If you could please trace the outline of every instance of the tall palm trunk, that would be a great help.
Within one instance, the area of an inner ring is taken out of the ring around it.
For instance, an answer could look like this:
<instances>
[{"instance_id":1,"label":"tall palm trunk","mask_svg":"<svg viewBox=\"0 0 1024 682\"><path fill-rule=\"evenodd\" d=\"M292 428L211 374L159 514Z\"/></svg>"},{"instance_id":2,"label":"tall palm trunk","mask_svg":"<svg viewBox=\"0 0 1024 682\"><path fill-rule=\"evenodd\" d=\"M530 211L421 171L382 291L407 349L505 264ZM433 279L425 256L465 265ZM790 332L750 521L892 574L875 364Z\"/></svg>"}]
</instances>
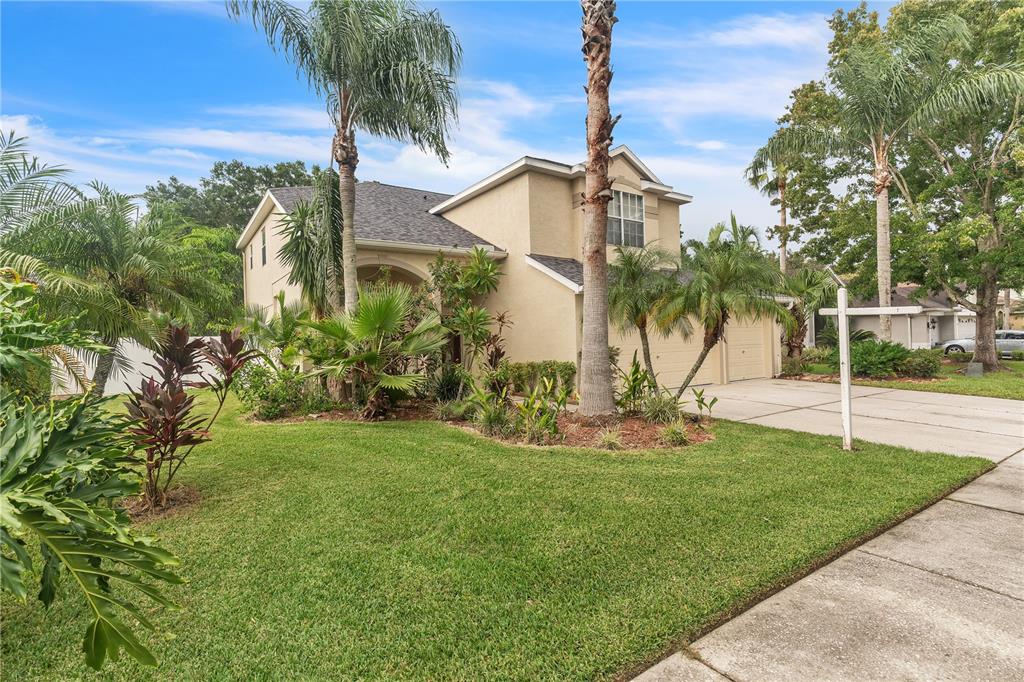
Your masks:
<instances>
[{"instance_id":1,"label":"tall palm trunk","mask_svg":"<svg viewBox=\"0 0 1024 682\"><path fill-rule=\"evenodd\" d=\"M656 380L656 377L651 356L649 339L647 327L647 320L645 318L638 322L637 327L640 338L642 351L646 370L652 380Z\"/></svg>"},{"instance_id":2,"label":"tall palm trunk","mask_svg":"<svg viewBox=\"0 0 1024 682\"><path fill-rule=\"evenodd\" d=\"M784 175L780 174L778 184L780 211L779 239L780 243L779 254L779 264L780 270L783 274L787 274L788 260L788 255L787 251L788 239L787 209L786 200L786 181Z\"/></svg>"},{"instance_id":3,"label":"tall palm trunk","mask_svg":"<svg viewBox=\"0 0 1024 682\"><path fill-rule=\"evenodd\" d=\"M612 30L616 5L613 0L582 0L583 23L582 30L584 60L587 66L587 95L588 111L586 119L587 154L585 188L583 200L584 222L583 266L584 293L583 308L583 333L580 375L580 414L589 417L616 414L608 347L608 295L606 243L608 203L611 197L610 181L608 176L609 152L614 124L609 107L609 87L612 76L610 57Z\"/></svg>"},{"instance_id":4,"label":"tall palm trunk","mask_svg":"<svg viewBox=\"0 0 1024 682\"><path fill-rule=\"evenodd\" d=\"M880 308L891 306L891 293L892 289L891 274L890 221L889 189L892 179L887 157L876 155L874 177L874 190L876 198L876 240L877 282ZM879 315L880 326L879 339L886 341L892 341L892 324L890 315Z\"/></svg>"},{"instance_id":5,"label":"tall palm trunk","mask_svg":"<svg viewBox=\"0 0 1024 682\"><path fill-rule=\"evenodd\" d=\"M351 313L355 311L358 301L358 281L356 261L356 245L354 229L355 194L355 173L358 162L358 151L356 145L354 129L342 124L337 131L334 142L334 157L338 163L339 189L342 217L342 247L344 308L346 312Z\"/></svg>"},{"instance_id":6,"label":"tall palm trunk","mask_svg":"<svg viewBox=\"0 0 1024 682\"><path fill-rule=\"evenodd\" d=\"M92 377L93 385L90 393L97 398L103 397L105 392L105 387L111 374L113 369L114 357L119 341L117 338L104 338L102 342L110 348L110 352L103 354L98 357L96 368Z\"/></svg>"},{"instance_id":7,"label":"tall palm trunk","mask_svg":"<svg viewBox=\"0 0 1024 682\"><path fill-rule=\"evenodd\" d=\"M702 349L690 371L677 391L675 396L677 400L682 397L685 391L689 386L702 366L708 355L721 338L721 333L724 328L724 322L721 327L709 329L705 331Z\"/></svg>"}]
</instances>

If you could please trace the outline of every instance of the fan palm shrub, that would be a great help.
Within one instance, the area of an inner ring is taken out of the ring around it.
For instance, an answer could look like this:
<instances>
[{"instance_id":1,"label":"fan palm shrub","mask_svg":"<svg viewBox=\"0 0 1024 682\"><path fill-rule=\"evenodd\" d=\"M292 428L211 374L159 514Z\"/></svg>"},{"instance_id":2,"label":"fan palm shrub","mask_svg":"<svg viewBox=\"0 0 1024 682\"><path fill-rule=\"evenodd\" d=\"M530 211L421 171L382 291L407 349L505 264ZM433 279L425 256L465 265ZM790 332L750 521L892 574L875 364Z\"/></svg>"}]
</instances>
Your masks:
<instances>
[{"instance_id":1,"label":"fan palm shrub","mask_svg":"<svg viewBox=\"0 0 1024 682\"><path fill-rule=\"evenodd\" d=\"M283 0L227 0L227 10L232 17L246 16L265 32L272 47L283 51L318 94L326 98L328 114L334 129L331 153L338 166L345 310L353 314L358 297L355 232L355 179L358 162L357 130L376 136L410 143L446 162L450 159L446 141L449 127L456 117L457 101L455 78L461 64L461 48L456 37L436 11L422 11L404 0L314 0L303 10Z\"/></svg>"},{"instance_id":2,"label":"fan palm shrub","mask_svg":"<svg viewBox=\"0 0 1024 682\"><path fill-rule=\"evenodd\" d=\"M780 319L791 325L791 318L786 307L775 300L775 296L782 288L781 271L751 242L749 230L737 225L734 217L731 226L719 225L712 229L707 242L689 241L681 251L681 266L691 279L677 291L658 306L658 324L671 324L676 318L689 316L703 328L702 348L695 362L676 394L677 398L681 397L694 378L710 352L724 338L729 320L765 318Z\"/></svg>"},{"instance_id":3,"label":"fan palm shrub","mask_svg":"<svg viewBox=\"0 0 1024 682\"><path fill-rule=\"evenodd\" d=\"M447 333L436 311L428 311L416 320L417 307L413 304L413 291L405 284L384 282L364 290L354 314L342 314L325 320L303 322L305 326L316 330L336 343L343 354L327 362L313 374L324 374L353 381L363 396L362 418L367 419L380 419L390 410L392 393L409 393L420 387L427 378L417 365L441 349L447 341Z\"/></svg>"},{"instance_id":4,"label":"fan palm shrub","mask_svg":"<svg viewBox=\"0 0 1024 682\"><path fill-rule=\"evenodd\" d=\"M671 296L680 285L678 277L678 262L667 252L648 245L642 248L630 248L616 247L616 260L610 265L608 295L609 315L624 334L635 330L639 335L645 368L652 380L656 377L650 350L649 330L652 325L659 334L667 338L674 332L688 338L692 332L692 327L688 319L683 317L667 320L667 324L654 324L657 320L652 319L652 311L660 300Z\"/></svg>"},{"instance_id":5,"label":"fan palm shrub","mask_svg":"<svg viewBox=\"0 0 1024 682\"><path fill-rule=\"evenodd\" d=\"M951 45L970 45L971 30L963 18L950 14L917 27L911 32L854 41L829 74L832 93L837 100L837 115L831 127L803 125L780 129L756 154L749 171L755 176L771 166L772 160L806 152L835 156L867 155L870 160L876 207L877 286L880 306L891 306L890 188L894 183L906 198L910 194L896 161L896 147L909 136L914 136L939 121L948 121L992 106L994 102L1009 102L1024 89L1024 69L1018 64L993 65L967 71L948 68L947 51ZM880 315L880 339L891 340L891 317Z\"/></svg>"}]
</instances>

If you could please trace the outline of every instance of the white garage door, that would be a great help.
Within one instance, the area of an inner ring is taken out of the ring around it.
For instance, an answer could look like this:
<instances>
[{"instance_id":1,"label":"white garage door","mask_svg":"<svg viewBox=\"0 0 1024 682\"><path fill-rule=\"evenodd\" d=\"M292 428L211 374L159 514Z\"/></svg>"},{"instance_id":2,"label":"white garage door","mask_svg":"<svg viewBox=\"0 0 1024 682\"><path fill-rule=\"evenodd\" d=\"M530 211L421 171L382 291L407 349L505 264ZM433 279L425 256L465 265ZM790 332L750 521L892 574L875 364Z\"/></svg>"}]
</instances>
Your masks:
<instances>
[{"instance_id":1,"label":"white garage door","mask_svg":"<svg viewBox=\"0 0 1024 682\"><path fill-rule=\"evenodd\" d=\"M771 371L768 355L770 351L767 342L769 338L767 326L772 322L761 320L735 320L726 327L725 337L727 352L727 368L729 381L768 377Z\"/></svg>"},{"instance_id":2,"label":"white garage door","mask_svg":"<svg viewBox=\"0 0 1024 682\"><path fill-rule=\"evenodd\" d=\"M652 360L659 384L665 387L674 388L679 387L700 353L702 337L697 331L687 340L677 334L665 339L652 330L650 337ZM613 326L609 330L609 345L619 348L619 366L627 371L636 350L638 359L643 365L643 358L638 333L623 334ZM692 382L698 385L719 382L720 347L716 346L708 356Z\"/></svg>"}]
</instances>

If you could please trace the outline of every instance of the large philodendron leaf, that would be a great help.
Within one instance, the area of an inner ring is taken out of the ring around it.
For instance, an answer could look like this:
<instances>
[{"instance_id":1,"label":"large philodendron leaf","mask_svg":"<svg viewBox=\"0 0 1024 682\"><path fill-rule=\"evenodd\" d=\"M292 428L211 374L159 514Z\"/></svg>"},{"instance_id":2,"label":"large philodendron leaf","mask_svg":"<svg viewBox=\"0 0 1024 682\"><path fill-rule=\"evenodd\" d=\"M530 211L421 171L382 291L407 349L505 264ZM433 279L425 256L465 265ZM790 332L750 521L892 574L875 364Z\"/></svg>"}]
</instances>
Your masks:
<instances>
[{"instance_id":1,"label":"large philodendron leaf","mask_svg":"<svg viewBox=\"0 0 1024 682\"><path fill-rule=\"evenodd\" d=\"M126 512L105 502L138 492L139 475L128 467L117 421L83 399L63 406L33 409L30 405L9 405L0 416L0 506L3 588L23 600L29 591L24 579L33 565L24 545L32 539L39 542L43 565L40 577L39 599L48 606L59 596L61 585L70 585L81 593L93 615L82 644L87 663L98 670L107 657L117 660L122 649L141 663L152 665L157 662L124 619L125 613L147 629L154 627L130 596L140 593L161 606L174 606L155 586L154 581L178 584L183 581L170 570L179 561L148 538L133 534ZM65 571L72 579L59 579Z\"/></svg>"}]
</instances>

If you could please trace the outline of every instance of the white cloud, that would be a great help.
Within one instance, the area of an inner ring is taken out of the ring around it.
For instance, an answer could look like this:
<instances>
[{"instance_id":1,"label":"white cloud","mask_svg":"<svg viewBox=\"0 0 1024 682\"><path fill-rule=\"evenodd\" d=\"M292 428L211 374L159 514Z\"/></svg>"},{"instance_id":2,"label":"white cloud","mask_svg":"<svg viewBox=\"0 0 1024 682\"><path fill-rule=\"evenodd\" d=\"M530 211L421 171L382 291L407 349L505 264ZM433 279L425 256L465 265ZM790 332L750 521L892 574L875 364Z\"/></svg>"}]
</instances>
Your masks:
<instances>
[{"instance_id":1,"label":"white cloud","mask_svg":"<svg viewBox=\"0 0 1024 682\"><path fill-rule=\"evenodd\" d=\"M329 128L331 124L325 108L299 105L276 105L248 104L234 106L212 107L207 109L208 113L231 118L257 121L262 125L276 129L291 130L324 130Z\"/></svg>"},{"instance_id":2,"label":"white cloud","mask_svg":"<svg viewBox=\"0 0 1024 682\"><path fill-rule=\"evenodd\" d=\"M724 23L722 28L712 31L706 38L711 45L745 48L772 47L791 49L821 49L830 39L831 33L826 22L826 16L821 14L805 14L797 15L784 13L771 16L759 15L747 15Z\"/></svg>"},{"instance_id":3,"label":"white cloud","mask_svg":"<svg viewBox=\"0 0 1024 682\"><path fill-rule=\"evenodd\" d=\"M692 50L709 47L726 47L742 49L777 48L796 51L822 51L830 38L826 15L820 14L792 14L782 13L773 15L747 15L713 25L709 30L700 32L699 37L680 36L678 31L668 32L658 26L651 25L627 29L614 37L613 47L662 51Z\"/></svg>"}]
</instances>

